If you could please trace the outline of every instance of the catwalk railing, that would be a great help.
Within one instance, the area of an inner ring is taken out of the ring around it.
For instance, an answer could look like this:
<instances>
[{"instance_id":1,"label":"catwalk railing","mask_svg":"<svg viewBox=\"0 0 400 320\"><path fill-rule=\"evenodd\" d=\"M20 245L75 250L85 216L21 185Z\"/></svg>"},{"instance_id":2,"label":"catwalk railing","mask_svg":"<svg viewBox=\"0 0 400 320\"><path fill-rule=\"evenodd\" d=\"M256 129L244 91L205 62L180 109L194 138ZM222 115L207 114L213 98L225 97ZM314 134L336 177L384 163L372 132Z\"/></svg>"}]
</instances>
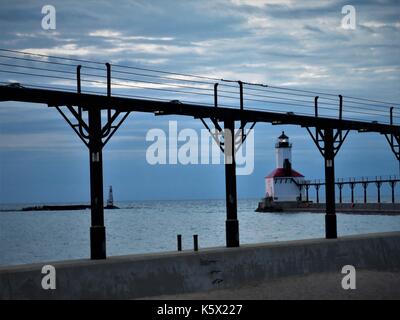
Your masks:
<instances>
[{"instance_id":1,"label":"catwalk railing","mask_svg":"<svg viewBox=\"0 0 400 320\"><path fill-rule=\"evenodd\" d=\"M377 189L377 203L381 203L381 189L384 184L390 185L391 193L391 202L395 204L395 189L396 185L400 182L400 176L392 175L388 175L386 176L364 177L339 178L335 182L335 184L338 189L339 193L339 204L343 203L343 195L342 191L344 186L349 186L351 193L351 197L350 199L351 203L355 203L355 189L357 186L361 186L363 190L363 199L364 203L368 203L367 192L369 185L375 185ZM306 191L306 201L309 202L309 191L310 187L314 187L316 191L316 202L319 203L320 201L319 193L319 189L326 184L325 181L319 180L306 180L298 182L298 185Z\"/></svg>"},{"instance_id":2,"label":"catwalk railing","mask_svg":"<svg viewBox=\"0 0 400 320\"><path fill-rule=\"evenodd\" d=\"M298 115L310 115L319 117L336 118L368 122L390 123L390 109L394 121L400 117L400 104L369 99L346 96L323 92L297 89L279 86L224 79L211 76L186 74L118 64L112 64L112 77L110 81L113 96L163 101L177 100L183 103L231 108L243 107L249 110L262 110L283 113L292 112ZM0 74L3 80L0 84L18 83L25 87L76 92L76 66L80 64L81 88L82 93L105 95L108 93L100 89L108 84L105 63L88 60L45 55L5 49L0 49Z\"/></svg>"}]
</instances>

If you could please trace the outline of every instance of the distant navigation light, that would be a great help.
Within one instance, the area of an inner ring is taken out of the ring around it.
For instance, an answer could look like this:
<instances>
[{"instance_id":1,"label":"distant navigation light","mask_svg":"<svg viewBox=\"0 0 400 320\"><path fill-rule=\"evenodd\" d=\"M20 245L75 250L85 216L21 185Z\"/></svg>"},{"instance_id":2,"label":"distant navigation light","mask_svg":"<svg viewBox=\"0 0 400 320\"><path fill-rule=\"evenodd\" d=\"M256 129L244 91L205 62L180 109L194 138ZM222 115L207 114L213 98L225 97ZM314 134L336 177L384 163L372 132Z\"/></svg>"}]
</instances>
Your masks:
<instances>
[{"instance_id":1,"label":"distant navigation light","mask_svg":"<svg viewBox=\"0 0 400 320\"><path fill-rule=\"evenodd\" d=\"M113 193L112 186L110 186L109 189L109 195L107 201L107 205L108 207L112 207L114 205L113 200Z\"/></svg>"}]
</instances>

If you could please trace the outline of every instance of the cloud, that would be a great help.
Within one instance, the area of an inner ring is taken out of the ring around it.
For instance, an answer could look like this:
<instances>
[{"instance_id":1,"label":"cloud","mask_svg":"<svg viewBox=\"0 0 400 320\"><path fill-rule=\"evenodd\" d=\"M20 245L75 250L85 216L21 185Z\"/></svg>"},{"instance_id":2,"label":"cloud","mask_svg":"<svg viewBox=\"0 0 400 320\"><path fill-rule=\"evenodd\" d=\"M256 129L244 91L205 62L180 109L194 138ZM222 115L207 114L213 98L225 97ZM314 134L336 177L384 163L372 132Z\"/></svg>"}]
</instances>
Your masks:
<instances>
[{"instance_id":1,"label":"cloud","mask_svg":"<svg viewBox=\"0 0 400 320\"><path fill-rule=\"evenodd\" d=\"M60 150L59 146L62 146L62 150L68 150L82 148L82 144L77 137L75 137L71 134L51 133L53 134L45 132L41 133L26 133L12 134L2 133L0 141L0 149L5 150L12 150L35 151L51 151L56 149Z\"/></svg>"},{"instance_id":2,"label":"cloud","mask_svg":"<svg viewBox=\"0 0 400 320\"><path fill-rule=\"evenodd\" d=\"M101 37L110 38L114 38L122 36L121 32L117 31L110 30L104 29L100 29L102 30L97 30L89 32L88 35L92 37Z\"/></svg>"},{"instance_id":3,"label":"cloud","mask_svg":"<svg viewBox=\"0 0 400 320\"><path fill-rule=\"evenodd\" d=\"M24 52L43 55L71 56L73 55L76 56L87 56L93 54L94 51L95 53L95 47L81 47L74 43L70 43L72 44L66 44L61 46L57 46L48 48L33 48L35 47L28 48L21 50Z\"/></svg>"},{"instance_id":4,"label":"cloud","mask_svg":"<svg viewBox=\"0 0 400 320\"><path fill-rule=\"evenodd\" d=\"M232 3L239 6L244 5L259 7L263 7L268 4L269 5L292 5L294 1L295 0L231 0Z\"/></svg>"},{"instance_id":5,"label":"cloud","mask_svg":"<svg viewBox=\"0 0 400 320\"><path fill-rule=\"evenodd\" d=\"M97 30L89 32L88 35L92 37L97 37L113 39L117 39L123 41L137 40L158 41L171 41L175 39L172 37L160 37L138 36L124 36L121 32L117 31L110 30L104 29L99 29L101 30Z\"/></svg>"},{"instance_id":6,"label":"cloud","mask_svg":"<svg viewBox=\"0 0 400 320\"><path fill-rule=\"evenodd\" d=\"M290 0L230 0L234 5L241 6L249 6L253 7L262 8L269 6L289 8L307 8L324 7L331 4L335 2L335 0L327 0L323 1L313 0L302 1Z\"/></svg>"}]
</instances>

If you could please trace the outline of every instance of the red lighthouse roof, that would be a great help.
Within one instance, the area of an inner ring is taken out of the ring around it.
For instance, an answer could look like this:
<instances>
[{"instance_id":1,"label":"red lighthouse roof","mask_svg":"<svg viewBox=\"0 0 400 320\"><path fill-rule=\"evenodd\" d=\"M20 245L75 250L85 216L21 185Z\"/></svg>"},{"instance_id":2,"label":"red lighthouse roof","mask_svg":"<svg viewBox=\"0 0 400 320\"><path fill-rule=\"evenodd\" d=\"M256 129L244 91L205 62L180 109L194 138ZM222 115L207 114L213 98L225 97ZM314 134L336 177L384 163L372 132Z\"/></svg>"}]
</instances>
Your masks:
<instances>
[{"instance_id":1,"label":"red lighthouse roof","mask_svg":"<svg viewBox=\"0 0 400 320\"><path fill-rule=\"evenodd\" d=\"M290 175L287 175L286 170L283 168L278 168L274 170L267 176L265 178L285 177L304 177L302 174L292 169Z\"/></svg>"}]
</instances>

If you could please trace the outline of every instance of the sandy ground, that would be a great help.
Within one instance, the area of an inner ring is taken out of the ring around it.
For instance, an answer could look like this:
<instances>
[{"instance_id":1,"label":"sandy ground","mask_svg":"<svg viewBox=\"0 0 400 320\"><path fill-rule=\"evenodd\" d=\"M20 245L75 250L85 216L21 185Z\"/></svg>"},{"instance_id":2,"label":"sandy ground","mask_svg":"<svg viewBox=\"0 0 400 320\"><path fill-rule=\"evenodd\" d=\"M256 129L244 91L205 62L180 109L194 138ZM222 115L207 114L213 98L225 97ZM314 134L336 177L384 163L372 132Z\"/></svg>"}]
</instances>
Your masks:
<instances>
[{"instance_id":1,"label":"sandy ground","mask_svg":"<svg viewBox=\"0 0 400 320\"><path fill-rule=\"evenodd\" d=\"M233 289L226 289L187 294L171 295L152 297L146 299L197 300L217 300L221 299L232 300L280 300L284 299L286 300L321 299L325 300L338 299L379 299L400 299L400 273L368 271L358 271L356 277L356 290L343 290L341 284L344 275L330 273L280 279L241 287Z\"/></svg>"}]
</instances>

